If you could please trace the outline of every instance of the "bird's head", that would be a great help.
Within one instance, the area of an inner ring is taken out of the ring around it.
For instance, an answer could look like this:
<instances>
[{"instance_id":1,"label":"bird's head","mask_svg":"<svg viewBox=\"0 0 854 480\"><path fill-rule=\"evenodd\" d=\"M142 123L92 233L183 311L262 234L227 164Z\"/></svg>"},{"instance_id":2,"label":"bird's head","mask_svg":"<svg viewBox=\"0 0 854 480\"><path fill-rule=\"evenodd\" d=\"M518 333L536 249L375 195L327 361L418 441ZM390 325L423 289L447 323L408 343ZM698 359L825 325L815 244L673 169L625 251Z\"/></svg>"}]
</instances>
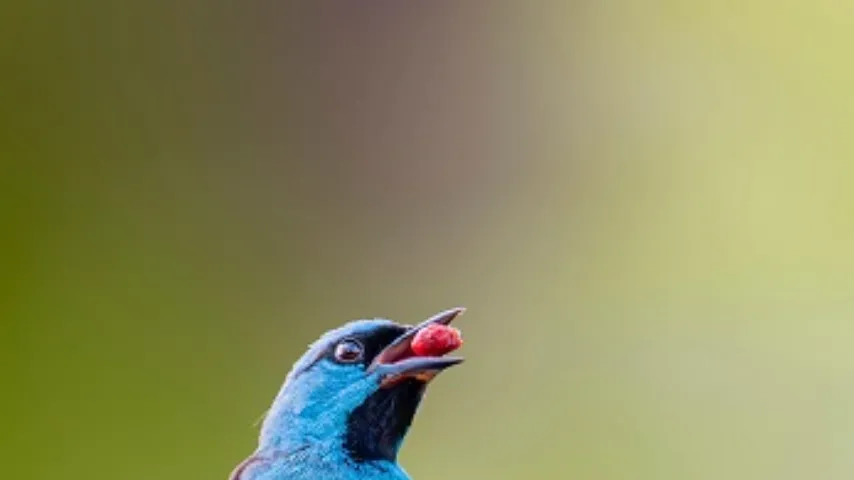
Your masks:
<instances>
[{"instance_id":1,"label":"bird's head","mask_svg":"<svg viewBox=\"0 0 854 480\"><path fill-rule=\"evenodd\" d=\"M418 333L434 324L447 325L465 309L455 308L438 314L415 326L406 326L387 320L357 320L327 333L317 340L293 367L264 422L261 434L261 448L302 448L308 445L334 449L339 447L354 461L393 461L415 414L427 384L442 370L462 362L461 358L430 354L420 355L413 352L412 343Z\"/></svg>"}]
</instances>

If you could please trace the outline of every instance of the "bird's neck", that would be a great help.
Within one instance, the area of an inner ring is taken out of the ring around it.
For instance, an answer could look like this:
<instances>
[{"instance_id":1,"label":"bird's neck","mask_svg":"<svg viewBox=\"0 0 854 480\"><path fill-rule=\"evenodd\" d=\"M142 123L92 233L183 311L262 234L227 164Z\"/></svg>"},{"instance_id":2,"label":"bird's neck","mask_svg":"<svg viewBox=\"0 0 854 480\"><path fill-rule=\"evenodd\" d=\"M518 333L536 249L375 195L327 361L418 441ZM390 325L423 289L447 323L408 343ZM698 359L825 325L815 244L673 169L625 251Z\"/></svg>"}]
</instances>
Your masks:
<instances>
[{"instance_id":1,"label":"bird's neck","mask_svg":"<svg viewBox=\"0 0 854 480\"><path fill-rule=\"evenodd\" d=\"M395 464L398 451L413 419L423 394L424 384L414 380L406 380L394 388L376 391L366 397L349 395L333 396L318 396L317 391L286 383L279 393L263 423L259 444L259 449L285 451L306 448L331 453L340 451L356 463L386 463ZM357 403L353 398L363 398Z\"/></svg>"},{"instance_id":2,"label":"bird's neck","mask_svg":"<svg viewBox=\"0 0 854 480\"><path fill-rule=\"evenodd\" d=\"M308 446L317 447L326 445L331 446L335 441L339 443L345 432L343 427L346 423L346 413L337 408L329 408L324 402L319 402L295 388L291 388L286 383L273 403L262 425L259 445L260 449L291 450Z\"/></svg>"},{"instance_id":3,"label":"bird's neck","mask_svg":"<svg viewBox=\"0 0 854 480\"><path fill-rule=\"evenodd\" d=\"M352 458L358 461L384 461L395 462L398 452L407 433L422 398L425 384L409 378L392 388L377 390L347 416L347 425L344 446Z\"/></svg>"},{"instance_id":4,"label":"bird's neck","mask_svg":"<svg viewBox=\"0 0 854 480\"><path fill-rule=\"evenodd\" d=\"M284 463L296 461L301 465L310 465L311 469L305 473L305 478L313 480L318 478L396 480L410 480L408 474L393 460L356 458L347 446L347 434L340 426L347 423L346 415L338 417L334 414L318 415L314 412L298 408L291 402L282 402L276 401L264 421L259 444L259 452L272 457L281 456ZM304 478L297 475L292 478Z\"/></svg>"}]
</instances>

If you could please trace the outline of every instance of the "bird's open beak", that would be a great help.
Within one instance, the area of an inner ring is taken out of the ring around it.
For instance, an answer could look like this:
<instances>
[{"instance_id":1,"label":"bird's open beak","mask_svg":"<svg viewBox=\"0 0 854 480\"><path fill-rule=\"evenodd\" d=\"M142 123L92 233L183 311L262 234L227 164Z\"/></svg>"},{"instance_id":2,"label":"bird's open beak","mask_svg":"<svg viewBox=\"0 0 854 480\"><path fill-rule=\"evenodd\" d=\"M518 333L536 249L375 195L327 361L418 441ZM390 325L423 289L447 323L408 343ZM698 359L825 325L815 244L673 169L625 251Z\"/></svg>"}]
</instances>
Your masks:
<instances>
[{"instance_id":1,"label":"bird's open beak","mask_svg":"<svg viewBox=\"0 0 854 480\"><path fill-rule=\"evenodd\" d=\"M460 363L464 360L459 357L433 356L418 356L412 351L411 344L418 332L430 325L436 324L449 325L453 320L464 312L466 308L458 307L437 314L411 328L404 334L395 340L378 354L368 368L368 372L376 372L381 374L381 387L389 387L407 378L415 378L426 383L433 379L438 373L447 368Z\"/></svg>"}]
</instances>

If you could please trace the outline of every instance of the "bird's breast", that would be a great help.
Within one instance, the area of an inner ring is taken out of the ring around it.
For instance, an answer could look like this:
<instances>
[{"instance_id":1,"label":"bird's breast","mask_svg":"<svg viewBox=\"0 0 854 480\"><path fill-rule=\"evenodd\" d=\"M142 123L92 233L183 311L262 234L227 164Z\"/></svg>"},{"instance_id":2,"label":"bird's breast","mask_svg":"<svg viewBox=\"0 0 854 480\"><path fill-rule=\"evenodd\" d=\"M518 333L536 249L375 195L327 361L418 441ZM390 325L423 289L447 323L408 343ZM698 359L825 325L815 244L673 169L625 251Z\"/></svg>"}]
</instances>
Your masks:
<instances>
[{"instance_id":1,"label":"bird's breast","mask_svg":"<svg viewBox=\"0 0 854 480\"><path fill-rule=\"evenodd\" d=\"M230 480L401 480L410 480L409 476L394 462L358 462L351 459L342 451L331 451L325 448L314 448L306 447L297 451L276 451L260 452L244 460L232 473Z\"/></svg>"}]
</instances>

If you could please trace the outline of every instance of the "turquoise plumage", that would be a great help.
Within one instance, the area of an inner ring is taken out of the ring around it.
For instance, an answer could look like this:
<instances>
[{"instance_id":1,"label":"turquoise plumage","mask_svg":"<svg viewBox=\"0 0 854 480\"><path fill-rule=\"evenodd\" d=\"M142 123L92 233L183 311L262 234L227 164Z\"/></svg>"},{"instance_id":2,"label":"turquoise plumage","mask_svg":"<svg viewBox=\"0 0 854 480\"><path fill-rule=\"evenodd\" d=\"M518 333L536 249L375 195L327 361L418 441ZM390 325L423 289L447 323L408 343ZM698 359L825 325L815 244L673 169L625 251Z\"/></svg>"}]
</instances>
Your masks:
<instances>
[{"instance_id":1,"label":"turquoise plumage","mask_svg":"<svg viewBox=\"0 0 854 480\"><path fill-rule=\"evenodd\" d=\"M463 361L459 358L440 356L420 356L412 354L411 343L417 333L432 324L446 325L465 310L456 308L438 314L414 327L404 326L388 320L362 320L351 322L327 333L317 340L292 368L264 420L257 449L232 472L231 480L406 480L410 477L397 462L397 454L419 405L426 386L438 372Z\"/></svg>"}]
</instances>

